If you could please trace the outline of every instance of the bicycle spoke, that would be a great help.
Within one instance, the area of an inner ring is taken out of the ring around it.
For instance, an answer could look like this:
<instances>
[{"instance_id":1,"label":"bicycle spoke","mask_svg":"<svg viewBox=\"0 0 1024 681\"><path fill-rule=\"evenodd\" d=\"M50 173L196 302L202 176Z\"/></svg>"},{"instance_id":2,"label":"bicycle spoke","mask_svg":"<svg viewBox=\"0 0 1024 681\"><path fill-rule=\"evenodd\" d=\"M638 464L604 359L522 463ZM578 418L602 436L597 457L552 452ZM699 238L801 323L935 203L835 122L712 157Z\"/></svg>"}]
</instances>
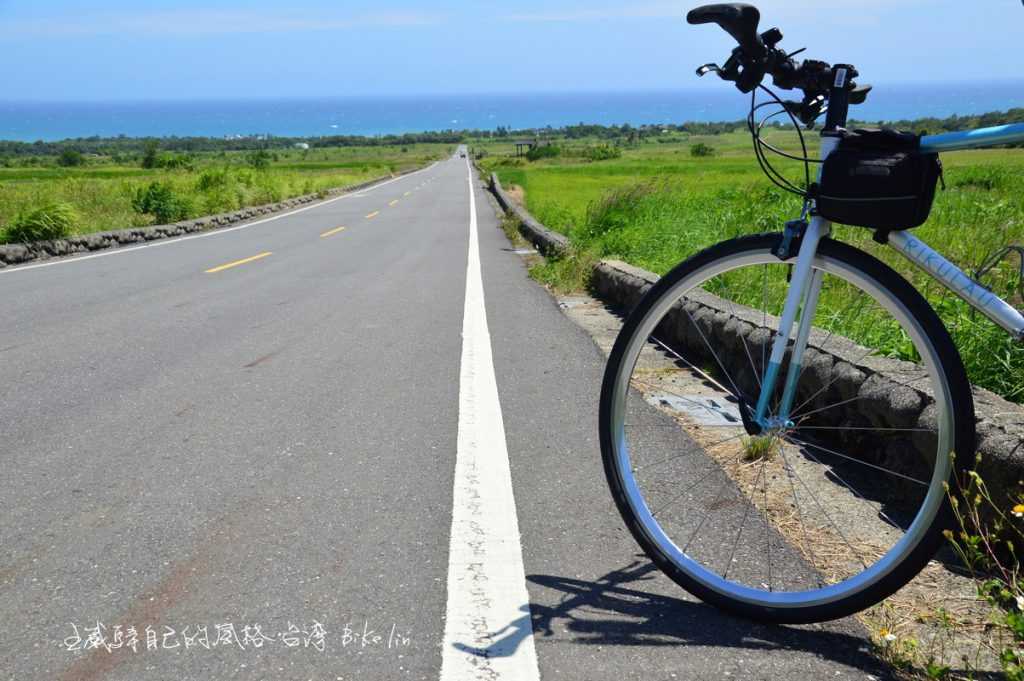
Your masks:
<instances>
[{"instance_id":1,"label":"bicycle spoke","mask_svg":"<svg viewBox=\"0 0 1024 681\"><path fill-rule=\"evenodd\" d=\"M929 483L917 479L854 457L849 456L822 446L800 440L791 436L785 436L794 443L803 446L815 448L822 451L876 470L888 473L894 476L928 488Z\"/></svg>"},{"instance_id":2,"label":"bicycle spoke","mask_svg":"<svg viewBox=\"0 0 1024 681\"><path fill-rule=\"evenodd\" d=\"M768 291L768 284L767 280L768 266L766 263L762 268L763 275L762 279L763 297L762 315L763 319L762 324L762 328L768 328L767 323ZM762 344L762 356L761 373L765 372L767 365L767 348L772 340L774 335L769 331L768 342Z\"/></svg>"},{"instance_id":3,"label":"bicycle spoke","mask_svg":"<svg viewBox=\"0 0 1024 681\"><path fill-rule=\"evenodd\" d=\"M922 428L903 428L877 427L862 427L852 426L848 427L830 426L797 426L792 430L830 430L847 431L854 430L880 432L938 432L934 429Z\"/></svg>"},{"instance_id":4,"label":"bicycle spoke","mask_svg":"<svg viewBox=\"0 0 1024 681\"><path fill-rule=\"evenodd\" d=\"M728 560L721 577L726 580L734 558L742 533L744 527L746 523L746 519L749 514L750 507L753 505L750 499L751 494L748 493L743 516ZM762 476L764 472L765 464L765 460L762 458L760 469L758 475L751 486L751 492L752 494Z\"/></svg>"},{"instance_id":5,"label":"bicycle spoke","mask_svg":"<svg viewBox=\"0 0 1024 681\"><path fill-rule=\"evenodd\" d=\"M810 326L807 355L797 368L793 363L794 340L771 328L792 284L785 279L793 264L777 260L773 238L741 239L713 259L694 259L691 270L679 268L659 291L668 298L646 303L648 312L632 321L628 354L617 358L614 389L612 410L612 437L601 431L626 485L609 478L652 544L645 546L655 560L699 581L702 574L725 601L761 609L771 617L818 608L848 614L853 605L878 593L878 580L856 578L882 568L888 585L905 576L889 570L916 562L922 534L907 535L909 527L925 527L934 533L937 508L922 501L932 498L950 461L913 455L917 443L946 442L950 425L948 401L938 403L934 422L889 420L873 402L889 390L938 393L952 385L936 358L944 351L891 275L879 276L859 253L824 242L811 274L823 278L819 306L812 311L802 300L795 322ZM754 396L765 401L775 416L784 393L782 384L765 395L765 378L774 345L784 348L783 364L792 368L798 396L785 424L772 420L764 433L751 434L737 422L720 429L704 416L746 408ZM885 357L900 357L880 376L875 366ZM845 388L852 378L869 380L863 388ZM861 457L856 441L870 443ZM782 593L788 607L777 606ZM727 324L728 338L718 333Z\"/></svg>"},{"instance_id":6,"label":"bicycle spoke","mask_svg":"<svg viewBox=\"0 0 1024 681\"><path fill-rule=\"evenodd\" d=\"M793 414L790 418L795 421L798 419L805 419L809 416L840 406L854 402L864 398L859 395L818 408L808 412L801 413L797 410L793 410ZM924 373L906 382L895 384L895 387L906 387L927 377L928 373ZM805 405L812 400L814 395L803 402L801 407ZM819 394L829 386L827 386L814 394ZM833 383L839 378L835 377L830 384Z\"/></svg>"},{"instance_id":7,"label":"bicycle spoke","mask_svg":"<svg viewBox=\"0 0 1024 681\"><path fill-rule=\"evenodd\" d=\"M867 505L873 512L877 512L884 520L895 527L900 526L880 508L876 509L869 503L864 495L855 489L841 476L834 469L830 467L829 472L839 480L841 484L849 490L863 504ZM807 447L812 447L834 454L836 453L809 443L804 443L794 440L794 443ZM822 462L809 451L807 453L818 465L825 466ZM910 477L906 479L912 480Z\"/></svg>"},{"instance_id":8,"label":"bicycle spoke","mask_svg":"<svg viewBox=\"0 0 1024 681\"><path fill-rule=\"evenodd\" d=\"M791 411L795 414L804 406L810 402L821 393L827 390L839 380L841 376L835 374L827 384L818 390ZM868 349L865 353L860 356L854 361L848 363L855 367L858 365L871 354L876 351L872 349Z\"/></svg>"},{"instance_id":9,"label":"bicycle spoke","mask_svg":"<svg viewBox=\"0 0 1024 681\"><path fill-rule=\"evenodd\" d=\"M738 389L736 384L722 362L711 344L707 339L703 331L695 321L684 305L683 309L694 328L697 330L705 344L710 351L716 362L729 382L733 387L733 394L737 396L742 394Z\"/></svg>"},{"instance_id":10,"label":"bicycle spoke","mask_svg":"<svg viewBox=\"0 0 1024 681\"><path fill-rule=\"evenodd\" d=\"M726 393L737 397L740 392L731 393L726 387L688 360L667 344L652 335L648 337L650 341L656 344L675 357L680 361L684 362L688 367L700 375L706 380Z\"/></svg>"},{"instance_id":11,"label":"bicycle spoke","mask_svg":"<svg viewBox=\"0 0 1024 681\"><path fill-rule=\"evenodd\" d=\"M819 343L809 341L807 346L815 348L823 352L829 341L834 336L834 325L831 325L824 339ZM855 298L851 298L851 302L838 312L830 316L836 319L841 319L847 322L851 320L849 313L854 300L859 300L863 299L859 296ZM808 367L806 363L802 366L797 379L798 386ZM853 320L859 319L862 310L852 317Z\"/></svg>"},{"instance_id":12,"label":"bicycle spoke","mask_svg":"<svg viewBox=\"0 0 1024 681\"><path fill-rule=\"evenodd\" d=\"M709 406L693 399L670 390L658 385L651 384L636 378L631 378L631 383L637 383L655 391L663 392L678 398L692 404L705 410L712 414L717 415L718 413Z\"/></svg>"},{"instance_id":13,"label":"bicycle spoke","mask_svg":"<svg viewBox=\"0 0 1024 681\"><path fill-rule=\"evenodd\" d=\"M812 401L819 395L827 390L838 381L842 377L839 375L834 375L826 385L816 391L792 410L794 416L800 412L798 411ZM871 354L877 351L869 349L853 362L847 363L854 367L858 365ZM908 386L912 383L922 380L929 375L925 372L915 378L900 384L896 387L904 387Z\"/></svg>"},{"instance_id":14,"label":"bicycle spoke","mask_svg":"<svg viewBox=\"0 0 1024 681\"><path fill-rule=\"evenodd\" d=\"M693 452L684 452L653 463L645 464L642 466L633 468L634 473L647 468L659 465L691 455ZM719 441L711 445L702 447L704 451L708 451L725 443L736 440L744 436L746 433L739 433Z\"/></svg>"},{"instance_id":15,"label":"bicycle spoke","mask_svg":"<svg viewBox=\"0 0 1024 681\"><path fill-rule=\"evenodd\" d=\"M764 509L764 516L767 560L768 588L769 592L772 591L771 551L770 532L770 523L768 513L767 480L767 475L762 476L762 486Z\"/></svg>"},{"instance_id":16,"label":"bicycle spoke","mask_svg":"<svg viewBox=\"0 0 1024 681\"><path fill-rule=\"evenodd\" d=\"M802 513L793 479L796 474L786 456L784 445L780 450L783 460L784 469L786 472L793 499L793 503L797 513L798 521L801 527L803 543L806 551L810 554L811 564L814 569L815 573L819 575L818 584L819 588L825 586L820 578L818 571L817 564Z\"/></svg>"},{"instance_id":17,"label":"bicycle spoke","mask_svg":"<svg viewBox=\"0 0 1024 681\"><path fill-rule=\"evenodd\" d=\"M672 428L679 429L683 427L678 423L662 423L658 424L642 423L625 423L623 427L630 428Z\"/></svg>"},{"instance_id":18,"label":"bicycle spoke","mask_svg":"<svg viewBox=\"0 0 1024 681\"><path fill-rule=\"evenodd\" d=\"M705 510L701 520L698 525L690 535L682 550L684 553L688 551L689 547L707 520L710 516L712 506L717 502L719 496L726 486L732 480L727 476L723 474L723 481L716 491L712 502L705 506Z\"/></svg>"},{"instance_id":19,"label":"bicycle spoke","mask_svg":"<svg viewBox=\"0 0 1024 681\"><path fill-rule=\"evenodd\" d=\"M844 542L855 556L865 570L868 567L860 553L856 551L845 535L828 513L818 498L803 479L796 473L796 478L812 498L824 516L836 531Z\"/></svg>"},{"instance_id":20,"label":"bicycle spoke","mask_svg":"<svg viewBox=\"0 0 1024 681\"><path fill-rule=\"evenodd\" d=\"M657 517L657 515L685 496L698 485L703 482L720 469L712 466L708 472L696 482L692 484L681 493L673 498L668 502L659 507L657 511L652 511L652 517Z\"/></svg>"},{"instance_id":21,"label":"bicycle spoke","mask_svg":"<svg viewBox=\"0 0 1024 681\"><path fill-rule=\"evenodd\" d=\"M762 384L761 378L755 365L746 338L741 330L737 330L742 342L744 349L750 363L751 370L759 388ZM744 324L746 320L743 320L736 314L734 305L730 295L725 298L729 306L730 312L730 318L736 319L739 324ZM727 285L726 292L731 291L731 284L727 283L729 279L725 278Z\"/></svg>"}]
</instances>

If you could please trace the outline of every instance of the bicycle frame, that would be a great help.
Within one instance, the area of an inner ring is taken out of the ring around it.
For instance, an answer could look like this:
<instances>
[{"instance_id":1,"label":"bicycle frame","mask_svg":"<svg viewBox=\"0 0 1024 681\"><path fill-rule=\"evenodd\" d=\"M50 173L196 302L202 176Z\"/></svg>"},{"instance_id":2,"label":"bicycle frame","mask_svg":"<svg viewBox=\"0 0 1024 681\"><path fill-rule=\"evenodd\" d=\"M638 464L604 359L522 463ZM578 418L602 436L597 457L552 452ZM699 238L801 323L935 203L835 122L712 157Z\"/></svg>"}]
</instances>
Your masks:
<instances>
[{"instance_id":1,"label":"bicycle frame","mask_svg":"<svg viewBox=\"0 0 1024 681\"><path fill-rule=\"evenodd\" d=\"M764 377L753 421L763 428L791 427L790 414L821 286L821 272L812 268L820 240L830 233L832 223L816 215L805 230L794 268L778 331ZM908 231L892 231L886 236L889 245L965 301L1014 336L1016 340L1024 342L1024 315L961 270ZM925 152L942 152L1024 142L1024 123L922 137L921 150ZM783 360L795 325L797 329L782 396L776 415L769 417L770 400L777 386ZM838 145L837 137L822 137L821 158L826 158Z\"/></svg>"}]
</instances>

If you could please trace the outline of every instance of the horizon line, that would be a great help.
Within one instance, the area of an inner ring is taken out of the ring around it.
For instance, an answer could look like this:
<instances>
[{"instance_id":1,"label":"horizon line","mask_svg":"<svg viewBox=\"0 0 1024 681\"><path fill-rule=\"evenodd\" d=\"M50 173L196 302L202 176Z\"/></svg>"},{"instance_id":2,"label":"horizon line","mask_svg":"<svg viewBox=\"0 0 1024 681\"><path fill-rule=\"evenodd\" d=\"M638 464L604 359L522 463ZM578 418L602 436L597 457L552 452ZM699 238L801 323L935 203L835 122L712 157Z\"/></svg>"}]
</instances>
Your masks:
<instances>
[{"instance_id":1,"label":"horizon line","mask_svg":"<svg viewBox=\"0 0 1024 681\"><path fill-rule=\"evenodd\" d=\"M711 88L695 84L678 87L658 87L604 90L587 88L492 91L381 93L323 94L207 96L201 95L189 97L82 98L12 98L0 97L0 106L23 104L156 104L301 101L388 99L408 99L486 97L613 95L659 94L713 92ZM888 88L906 86L918 87L941 86L987 85L1009 83L1024 83L1024 77L1011 78L896 81L873 81L869 85ZM718 86L718 81L709 81Z\"/></svg>"},{"instance_id":2,"label":"horizon line","mask_svg":"<svg viewBox=\"0 0 1024 681\"><path fill-rule=\"evenodd\" d=\"M0 137L0 143L7 143L31 145L36 143L57 144L95 139L99 140L188 139L205 139L222 141L260 139L311 140L338 137L359 138L369 140L383 138L401 138L406 136L455 134L492 133L502 125L494 128L457 128L410 130L402 132L376 133L347 133L339 132L331 134L311 135L278 134L256 132L241 134L212 135L208 134L118 135L94 135L48 139L39 138L32 140ZM663 121L601 123L581 121L577 123L518 128L506 127L509 133L527 133L547 130L558 131L581 125L611 128L627 125L633 128L643 128L667 126L743 124L743 119L725 119L712 121L688 120L679 122ZM1003 113L1023 107L1011 107L1007 109L986 111L975 114L951 114L947 116L922 116L915 118L900 119L850 118L850 123L866 123L911 122L928 118L942 119L975 115L979 116Z\"/></svg>"}]
</instances>

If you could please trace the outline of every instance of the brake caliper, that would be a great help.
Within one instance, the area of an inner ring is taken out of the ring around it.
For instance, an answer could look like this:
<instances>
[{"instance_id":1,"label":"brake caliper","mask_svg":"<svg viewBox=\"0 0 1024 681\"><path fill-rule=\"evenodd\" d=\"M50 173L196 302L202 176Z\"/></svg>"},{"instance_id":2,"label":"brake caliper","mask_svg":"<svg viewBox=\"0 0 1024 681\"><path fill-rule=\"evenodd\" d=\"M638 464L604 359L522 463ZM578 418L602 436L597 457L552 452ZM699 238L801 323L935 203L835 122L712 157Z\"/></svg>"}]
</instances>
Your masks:
<instances>
[{"instance_id":1,"label":"brake caliper","mask_svg":"<svg viewBox=\"0 0 1024 681\"><path fill-rule=\"evenodd\" d=\"M783 234L783 238L774 254L781 260L785 260L789 258L799 250L800 241L802 237L809 225L808 221L804 217L786 222Z\"/></svg>"}]
</instances>

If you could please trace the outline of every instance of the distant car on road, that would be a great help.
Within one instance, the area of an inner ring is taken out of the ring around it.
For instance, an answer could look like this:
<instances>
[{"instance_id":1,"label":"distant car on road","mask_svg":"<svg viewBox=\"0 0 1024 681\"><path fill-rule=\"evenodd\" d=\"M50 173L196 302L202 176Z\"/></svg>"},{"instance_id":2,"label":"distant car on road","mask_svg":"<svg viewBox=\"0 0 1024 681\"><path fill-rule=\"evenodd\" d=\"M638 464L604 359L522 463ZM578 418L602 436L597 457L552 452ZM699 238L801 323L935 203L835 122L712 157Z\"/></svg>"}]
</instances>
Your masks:
<instances>
[{"instance_id":1,"label":"distant car on road","mask_svg":"<svg viewBox=\"0 0 1024 681\"><path fill-rule=\"evenodd\" d=\"M464 152L460 152L460 158L466 158L466 153Z\"/></svg>"}]
</instances>

